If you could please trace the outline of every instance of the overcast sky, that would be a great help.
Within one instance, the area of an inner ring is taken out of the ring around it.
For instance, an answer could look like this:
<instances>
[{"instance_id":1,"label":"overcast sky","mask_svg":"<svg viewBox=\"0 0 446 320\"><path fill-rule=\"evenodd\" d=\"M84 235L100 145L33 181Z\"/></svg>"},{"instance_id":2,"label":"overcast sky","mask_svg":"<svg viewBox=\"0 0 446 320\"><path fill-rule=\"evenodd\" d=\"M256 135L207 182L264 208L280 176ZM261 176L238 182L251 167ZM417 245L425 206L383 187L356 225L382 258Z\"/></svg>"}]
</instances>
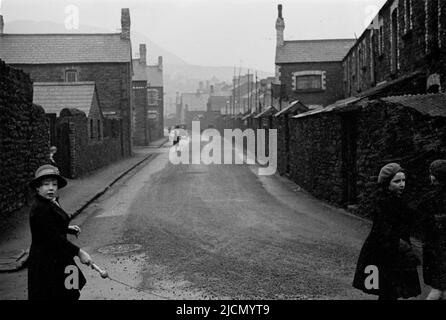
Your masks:
<instances>
[{"instance_id":1,"label":"overcast sky","mask_svg":"<svg viewBox=\"0 0 446 320\"><path fill-rule=\"evenodd\" d=\"M192 64L212 66L240 66L254 68L270 72L274 71L275 29L275 22L277 15L277 4L282 3L285 23L285 40L336 38L353 38L360 35L380 7L384 4L386 0L200 0L132 0L128 1L116 0L0 0L0 13L4 15L5 22L17 20L51 21L65 24L68 15L64 12L70 4L76 6L79 11L79 24L101 27L115 31L120 28L120 8L126 7L130 9L132 29L144 34L160 46Z\"/></svg>"}]
</instances>

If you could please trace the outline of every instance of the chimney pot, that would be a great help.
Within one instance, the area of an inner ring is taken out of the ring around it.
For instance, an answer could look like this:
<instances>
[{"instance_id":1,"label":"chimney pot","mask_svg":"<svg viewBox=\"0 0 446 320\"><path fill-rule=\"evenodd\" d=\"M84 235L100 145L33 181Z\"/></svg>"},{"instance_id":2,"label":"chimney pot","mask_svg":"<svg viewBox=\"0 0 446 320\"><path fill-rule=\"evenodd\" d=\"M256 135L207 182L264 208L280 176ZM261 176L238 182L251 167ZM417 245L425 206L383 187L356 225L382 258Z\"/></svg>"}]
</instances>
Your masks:
<instances>
[{"instance_id":1,"label":"chimney pot","mask_svg":"<svg viewBox=\"0 0 446 320\"><path fill-rule=\"evenodd\" d=\"M3 17L4 16L0 15L0 34L3 34L4 32L4 22Z\"/></svg>"},{"instance_id":2,"label":"chimney pot","mask_svg":"<svg viewBox=\"0 0 446 320\"><path fill-rule=\"evenodd\" d=\"M158 65L159 69L161 69L162 71L163 65L163 58L164 57L160 56L158 58Z\"/></svg>"},{"instance_id":3,"label":"chimney pot","mask_svg":"<svg viewBox=\"0 0 446 320\"><path fill-rule=\"evenodd\" d=\"M282 15L282 4L279 4L278 7L278 16L279 18L283 18Z\"/></svg>"},{"instance_id":4,"label":"chimney pot","mask_svg":"<svg viewBox=\"0 0 446 320\"><path fill-rule=\"evenodd\" d=\"M127 8L122 8L121 11L121 38L130 40L130 25L131 25L129 9Z\"/></svg>"}]
</instances>

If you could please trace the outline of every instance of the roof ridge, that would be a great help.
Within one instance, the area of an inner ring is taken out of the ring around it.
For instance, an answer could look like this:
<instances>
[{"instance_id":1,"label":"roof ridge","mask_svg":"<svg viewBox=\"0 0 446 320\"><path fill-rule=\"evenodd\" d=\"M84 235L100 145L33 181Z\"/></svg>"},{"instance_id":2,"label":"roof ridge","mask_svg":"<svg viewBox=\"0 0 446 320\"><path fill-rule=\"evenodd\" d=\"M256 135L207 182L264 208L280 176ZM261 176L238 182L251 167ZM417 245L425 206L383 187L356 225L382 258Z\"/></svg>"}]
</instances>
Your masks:
<instances>
[{"instance_id":1,"label":"roof ridge","mask_svg":"<svg viewBox=\"0 0 446 320\"><path fill-rule=\"evenodd\" d=\"M90 85L95 85L95 81L78 81L76 82L34 82L33 85L42 86L57 86L55 85L62 86L71 86Z\"/></svg>"},{"instance_id":2,"label":"roof ridge","mask_svg":"<svg viewBox=\"0 0 446 320\"><path fill-rule=\"evenodd\" d=\"M76 35L80 36L105 35L112 36L121 35L121 33L2 33L4 34L0 34L0 38L2 36L71 36Z\"/></svg>"},{"instance_id":3,"label":"roof ridge","mask_svg":"<svg viewBox=\"0 0 446 320\"><path fill-rule=\"evenodd\" d=\"M334 38L332 39L312 39L294 40L285 40L284 43L297 42L314 42L331 41L356 41L356 39L352 38Z\"/></svg>"}]
</instances>

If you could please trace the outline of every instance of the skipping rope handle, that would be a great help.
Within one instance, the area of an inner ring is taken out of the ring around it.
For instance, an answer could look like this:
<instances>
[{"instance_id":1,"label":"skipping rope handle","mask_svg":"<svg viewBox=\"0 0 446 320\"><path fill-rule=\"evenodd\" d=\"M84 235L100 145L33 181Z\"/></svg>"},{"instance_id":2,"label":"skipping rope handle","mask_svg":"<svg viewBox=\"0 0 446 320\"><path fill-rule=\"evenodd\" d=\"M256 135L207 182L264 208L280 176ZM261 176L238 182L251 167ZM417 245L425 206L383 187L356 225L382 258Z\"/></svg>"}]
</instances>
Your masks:
<instances>
[{"instance_id":1,"label":"skipping rope handle","mask_svg":"<svg viewBox=\"0 0 446 320\"><path fill-rule=\"evenodd\" d=\"M94 263L92 263L94 262L90 263L91 268L98 272L103 279L104 277L104 279L109 277L108 274L109 273L105 270L103 270L98 266Z\"/></svg>"}]
</instances>

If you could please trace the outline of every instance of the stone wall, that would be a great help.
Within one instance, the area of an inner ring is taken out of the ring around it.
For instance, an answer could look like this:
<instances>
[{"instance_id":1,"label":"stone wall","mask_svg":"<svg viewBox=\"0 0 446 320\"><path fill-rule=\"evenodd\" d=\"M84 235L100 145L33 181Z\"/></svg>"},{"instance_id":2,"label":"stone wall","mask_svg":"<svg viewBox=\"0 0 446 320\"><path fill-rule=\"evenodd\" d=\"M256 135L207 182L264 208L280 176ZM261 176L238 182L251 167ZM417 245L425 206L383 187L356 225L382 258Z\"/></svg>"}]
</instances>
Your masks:
<instances>
[{"instance_id":1,"label":"stone wall","mask_svg":"<svg viewBox=\"0 0 446 320\"><path fill-rule=\"evenodd\" d=\"M65 70L75 68L78 72L78 81L94 81L95 83L102 111L105 113L109 111L118 111L123 120L122 125L122 131L124 142L124 152L126 156L131 156L132 138L131 130L132 112L131 108L132 102L132 91L130 63L87 63L89 64L31 65L15 65L15 67L21 69L30 74L32 82L64 82Z\"/></svg>"},{"instance_id":2,"label":"stone wall","mask_svg":"<svg viewBox=\"0 0 446 320\"><path fill-rule=\"evenodd\" d=\"M339 115L322 113L315 115L296 119L290 118L290 174L292 180L315 196L333 203L339 203L340 198L342 200L343 186L342 165L341 120Z\"/></svg>"},{"instance_id":3,"label":"stone wall","mask_svg":"<svg viewBox=\"0 0 446 320\"><path fill-rule=\"evenodd\" d=\"M82 111L65 109L61 111L60 117L57 122L58 142L62 145L58 146L58 152L56 161L64 175L70 178L77 178L82 176L89 172L105 166L122 158L123 154L122 150L119 124L119 120L105 119L104 128L104 135L102 139L98 140L93 140L89 138L88 131L88 121L86 115Z\"/></svg>"},{"instance_id":4,"label":"stone wall","mask_svg":"<svg viewBox=\"0 0 446 320\"><path fill-rule=\"evenodd\" d=\"M357 157L357 187L360 214L367 215L369 204L368 197L374 189L380 168L388 162L398 162L406 171L407 176L406 193L409 203L414 206L422 195L429 189L428 170L429 165L434 159L446 157L446 133L444 129L446 124L446 118L424 115L415 110L394 104L378 100L368 103L358 117Z\"/></svg>"},{"instance_id":5,"label":"stone wall","mask_svg":"<svg viewBox=\"0 0 446 320\"><path fill-rule=\"evenodd\" d=\"M28 75L6 65L0 59L0 178L0 214L8 214L26 204L30 191L28 184L33 177L36 169L41 165L47 163L49 148L49 132L48 123L42 108L32 104L32 84Z\"/></svg>"}]
</instances>

